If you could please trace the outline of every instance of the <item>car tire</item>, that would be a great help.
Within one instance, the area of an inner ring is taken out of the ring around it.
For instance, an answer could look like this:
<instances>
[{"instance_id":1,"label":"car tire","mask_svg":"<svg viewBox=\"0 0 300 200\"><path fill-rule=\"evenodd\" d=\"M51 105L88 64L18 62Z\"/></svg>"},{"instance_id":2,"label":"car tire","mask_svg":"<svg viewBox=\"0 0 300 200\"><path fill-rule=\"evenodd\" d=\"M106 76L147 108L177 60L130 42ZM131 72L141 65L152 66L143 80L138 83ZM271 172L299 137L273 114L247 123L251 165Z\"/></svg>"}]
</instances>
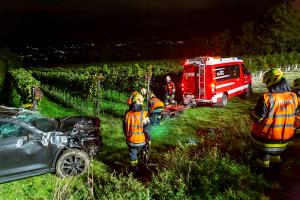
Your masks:
<instances>
[{"instance_id":1,"label":"car tire","mask_svg":"<svg viewBox=\"0 0 300 200\"><path fill-rule=\"evenodd\" d=\"M66 177L75 176L80 175L87 171L90 163L90 159L88 155L85 151L77 149L69 149L65 151L59 156L59 157L56 163L56 175L63 178Z\"/></svg>"}]
</instances>

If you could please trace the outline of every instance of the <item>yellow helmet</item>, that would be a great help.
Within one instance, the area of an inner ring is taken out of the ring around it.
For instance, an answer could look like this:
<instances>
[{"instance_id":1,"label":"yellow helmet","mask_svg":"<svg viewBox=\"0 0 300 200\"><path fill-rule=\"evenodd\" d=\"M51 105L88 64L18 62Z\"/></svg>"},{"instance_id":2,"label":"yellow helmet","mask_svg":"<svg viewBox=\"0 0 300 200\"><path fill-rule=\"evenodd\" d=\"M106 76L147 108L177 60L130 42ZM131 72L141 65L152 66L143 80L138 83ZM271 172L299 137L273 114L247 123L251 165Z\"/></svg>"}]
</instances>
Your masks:
<instances>
[{"instance_id":1,"label":"yellow helmet","mask_svg":"<svg viewBox=\"0 0 300 200\"><path fill-rule=\"evenodd\" d=\"M298 78L294 80L293 85L294 89L300 89L300 78Z\"/></svg>"},{"instance_id":2,"label":"yellow helmet","mask_svg":"<svg viewBox=\"0 0 300 200\"><path fill-rule=\"evenodd\" d=\"M144 98L141 94L137 93L139 94L134 95L132 102L138 104L143 104L144 100Z\"/></svg>"},{"instance_id":3,"label":"yellow helmet","mask_svg":"<svg viewBox=\"0 0 300 200\"><path fill-rule=\"evenodd\" d=\"M276 68L275 68L268 70L265 74L264 72L263 79L263 83L264 83L269 87L281 81L282 77L283 77L283 73L280 69Z\"/></svg>"}]
</instances>

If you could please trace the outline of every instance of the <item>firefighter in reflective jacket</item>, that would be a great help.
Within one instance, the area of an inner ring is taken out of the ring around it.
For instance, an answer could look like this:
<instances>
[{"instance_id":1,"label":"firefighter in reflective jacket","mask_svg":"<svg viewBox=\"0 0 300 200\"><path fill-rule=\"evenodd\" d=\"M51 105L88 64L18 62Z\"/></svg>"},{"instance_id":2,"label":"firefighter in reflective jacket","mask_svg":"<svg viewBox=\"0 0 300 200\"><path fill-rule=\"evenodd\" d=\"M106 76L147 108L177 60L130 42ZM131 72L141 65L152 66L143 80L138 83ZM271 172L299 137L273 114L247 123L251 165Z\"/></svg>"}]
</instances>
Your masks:
<instances>
[{"instance_id":1,"label":"firefighter in reflective jacket","mask_svg":"<svg viewBox=\"0 0 300 200\"><path fill-rule=\"evenodd\" d=\"M167 83L165 87L165 105L174 104L175 102L174 97L175 99L175 85L171 80L170 76L167 76L166 79L166 83Z\"/></svg>"},{"instance_id":2,"label":"firefighter in reflective jacket","mask_svg":"<svg viewBox=\"0 0 300 200\"><path fill-rule=\"evenodd\" d=\"M295 124L294 124L296 129L298 129L297 133L300 132L300 78L298 78L294 80L293 85L294 88L293 91L297 96L298 100L298 106L296 114Z\"/></svg>"},{"instance_id":3,"label":"firefighter in reflective jacket","mask_svg":"<svg viewBox=\"0 0 300 200\"><path fill-rule=\"evenodd\" d=\"M145 96L147 91L146 90L145 88L141 88L140 94L138 91L133 91L131 95L130 96L127 101L129 108L130 110L130 106L134 103L138 103L137 102L140 104L143 104L144 99L144 95Z\"/></svg>"},{"instance_id":4,"label":"firefighter in reflective jacket","mask_svg":"<svg viewBox=\"0 0 300 200\"><path fill-rule=\"evenodd\" d=\"M147 112L142 110L142 105L138 103L134 103L131 107L131 111L130 109L126 114L123 124L123 128L126 139L126 142L129 148L130 160L130 165L136 170L137 170L138 160L138 154L148 147L146 146L148 142L149 145L151 141L150 126L151 126L149 118Z\"/></svg>"},{"instance_id":5,"label":"firefighter in reflective jacket","mask_svg":"<svg viewBox=\"0 0 300 200\"><path fill-rule=\"evenodd\" d=\"M160 124L161 116L162 113L164 108L164 103L160 100L152 93L150 97L149 104L150 111L149 109L151 125L155 125L155 124L159 125Z\"/></svg>"},{"instance_id":6,"label":"firefighter in reflective jacket","mask_svg":"<svg viewBox=\"0 0 300 200\"><path fill-rule=\"evenodd\" d=\"M251 143L254 149L257 150L257 157L256 161L258 165L263 168L268 168L270 164L280 163L281 159L280 155L287 147L289 139L293 137L294 133L295 112L298 105L297 96L291 91L288 83L284 77L282 71L279 69L271 69L264 74L263 81L266 85L269 91L270 92L265 93L258 99L256 107L252 111L250 116L253 122L251 129Z\"/></svg>"}]
</instances>

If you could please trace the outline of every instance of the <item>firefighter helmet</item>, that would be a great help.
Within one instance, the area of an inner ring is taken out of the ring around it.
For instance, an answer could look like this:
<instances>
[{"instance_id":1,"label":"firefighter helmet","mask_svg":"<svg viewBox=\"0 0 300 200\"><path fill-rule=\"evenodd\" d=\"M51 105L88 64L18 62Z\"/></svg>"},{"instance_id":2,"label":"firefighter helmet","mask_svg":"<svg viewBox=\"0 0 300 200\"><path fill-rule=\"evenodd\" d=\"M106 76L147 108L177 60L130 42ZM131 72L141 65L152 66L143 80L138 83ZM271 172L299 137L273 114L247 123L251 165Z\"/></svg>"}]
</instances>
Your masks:
<instances>
[{"instance_id":1,"label":"firefighter helmet","mask_svg":"<svg viewBox=\"0 0 300 200\"><path fill-rule=\"evenodd\" d=\"M300 78L298 78L294 80L293 85L294 89L300 89Z\"/></svg>"},{"instance_id":2,"label":"firefighter helmet","mask_svg":"<svg viewBox=\"0 0 300 200\"><path fill-rule=\"evenodd\" d=\"M140 94L136 94L133 98L133 103L139 104L143 104L144 100L144 97Z\"/></svg>"},{"instance_id":3,"label":"firefighter helmet","mask_svg":"<svg viewBox=\"0 0 300 200\"><path fill-rule=\"evenodd\" d=\"M171 81L171 80L170 76L166 76L166 80L167 82Z\"/></svg>"},{"instance_id":4,"label":"firefighter helmet","mask_svg":"<svg viewBox=\"0 0 300 200\"><path fill-rule=\"evenodd\" d=\"M147 91L145 88L141 88L141 91L140 91L143 96L145 96L147 92Z\"/></svg>"},{"instance_id":5,"label":"firefighter helmet","mask_svg":"<svg viewBox=\"0 0 300 200\"><path fill-rule=\"evenodd\" d=\"M283 73L280 69L276 68L275 68L268 70L265 74L264 72L263 79L263 83L264 83L269 87L281 81L282 77L283 77Z\"/></svg>"}]
</instances>

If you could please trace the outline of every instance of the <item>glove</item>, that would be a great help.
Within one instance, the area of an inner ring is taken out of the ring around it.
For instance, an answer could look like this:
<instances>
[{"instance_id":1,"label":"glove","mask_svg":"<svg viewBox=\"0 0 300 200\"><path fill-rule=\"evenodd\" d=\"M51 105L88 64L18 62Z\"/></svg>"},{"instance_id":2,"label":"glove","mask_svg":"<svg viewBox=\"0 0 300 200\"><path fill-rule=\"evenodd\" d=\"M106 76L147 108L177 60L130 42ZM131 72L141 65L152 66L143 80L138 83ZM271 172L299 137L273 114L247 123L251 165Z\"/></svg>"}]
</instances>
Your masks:
<instances>
[{"instance_id":1,"label":"glove","mask_svg":"<svg viewBox=\"0 0 300 200\"><path fill-rule=\"evenodd\" d=\"M147 142L150 148L151 144L151 141L150 140L148 141Z\"/></svg>"},{"instance_id":2,"label":"glove","mask_svg":"<svg viewBox=\"0 0 300 200\"><path fill-rule=\"evenodd\" d=\"M175 97L174 93L171 97L172 98L174 98Z\"/></svg>"}]
</instances>

